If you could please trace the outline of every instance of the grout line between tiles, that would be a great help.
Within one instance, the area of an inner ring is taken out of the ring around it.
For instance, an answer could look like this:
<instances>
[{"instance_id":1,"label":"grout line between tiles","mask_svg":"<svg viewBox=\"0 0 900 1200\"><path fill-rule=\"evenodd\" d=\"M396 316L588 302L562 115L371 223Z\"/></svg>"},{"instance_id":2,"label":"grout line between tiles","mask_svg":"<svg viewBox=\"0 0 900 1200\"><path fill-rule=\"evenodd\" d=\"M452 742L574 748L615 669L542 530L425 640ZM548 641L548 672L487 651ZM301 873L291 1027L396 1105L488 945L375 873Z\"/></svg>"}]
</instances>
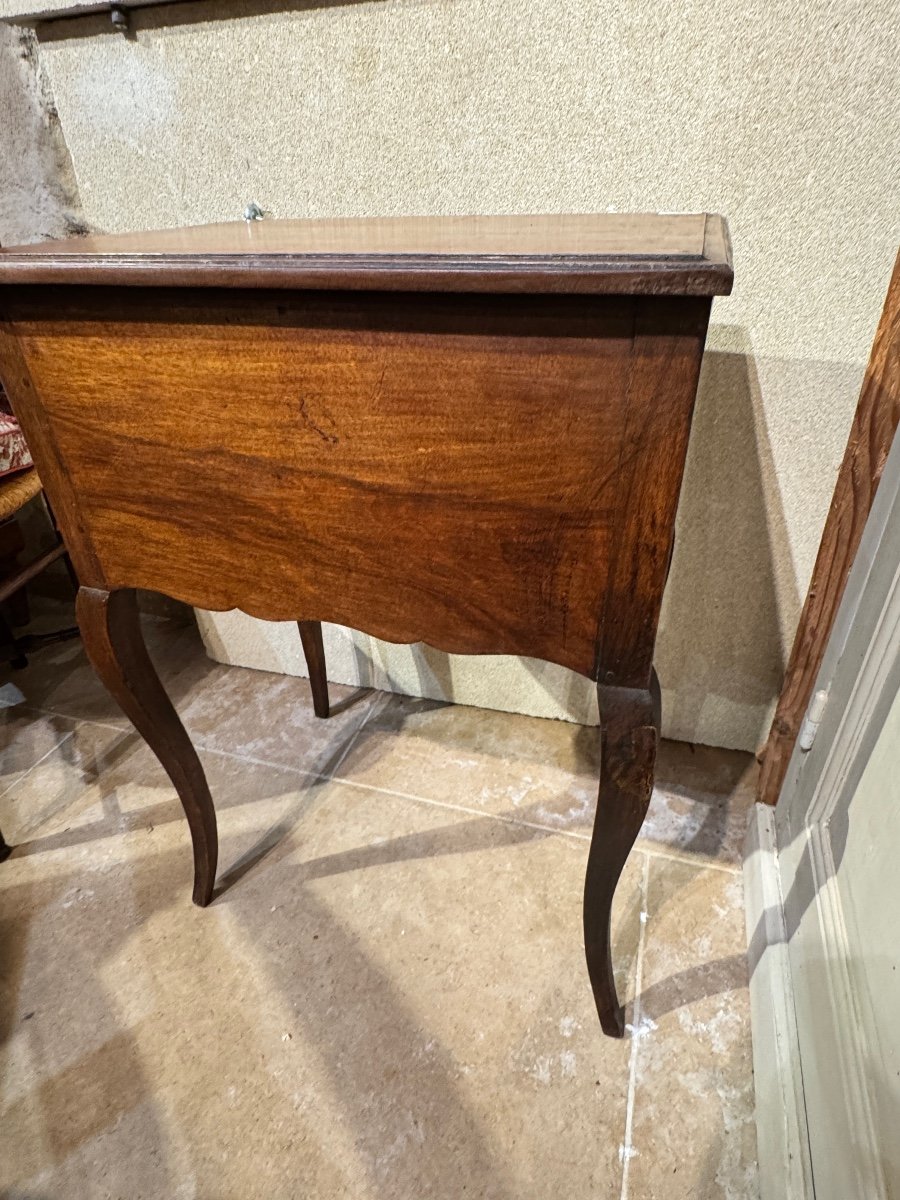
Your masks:
<instances>
[{"instance_id":1,"label":"grout line between tiles","mask_svg":"<svg viewBox=\"0 0 900 1200\"><path fill-rule=\"evenodd\" d=\"M355 744L361 732L379 705L379 701L374 700L369 705L367 710L346 745L343 751L336 762L331 769L327 777L332 780L336 779L336 773Z\"/></svg>"},{"instance_id":2,"label":"grout line between tiles","mask_svg":"<svg viewBox=\"0 0 900 1200\"><path fill-rule=\"evenodd\" d=\"M630 1162L636 1153L632 1140L633 1120L636 1086L636 1069L642 1031L641 994L647 912L650 858L645 852L641 881L641 905L638 949L637 949L631 1031L631 1047L624 1136L620 1151L622 1163L622 1176L620 1200L627 1200L629 1179Z\"/></svg>"},{"instance_id":3,"label":"grout line between tiles","mask_svg":"<svg viewBox=\"0 0 900 1200\"><path fill-rule=\"evenodd\" d=\"M422 804L469 815L502 823L516 825L555 835L560 835L583 842L590 842L590 835L532 822L517 818L438 800L374 785L361 783L345 777L338 777L331 781L353 788L396 797Z\"/></svg>"},{"instance_id":4,"label":"grout line between tiles","mask_svg":"<svg viewBox=\"0 0 900 1200\"><path fill-rule=\"evenodd\" d=\"M697 869L711 869L733 875L740 875L742 871L742 865L721 862L713 859L703 858L693 858L688 855L657 848L653 843L642 843L637 849L648 856L693 867Z\"/></svg>"},{"instance_id":5,"label":"grout line between tiles","mask_svg":"<svg viewBox=\"0 0 900 1200\"><path fill-rule=\"evenodd\" d=\"M329 781L329 776L319 772L309 770L302 767L289 765L255 757L251 755L240 754L217 747L206 746L201 743L194 743L198 754L216 756L265 768L274 771L280 771L322 781Z\"/></svg>"},{"instance_id":6,"label":"grout line between tiles","mask_svg":"<svg viewBox=\"0 0 900 1200\"><path fill-rule=\"evenodd\" d=\"M493 813L459 804L455 804L397 790L359 782L336 774L367 723L373 715L377 705L372 705L351 737L336 763L329 773L317 772L301 767L195 743L199 751L272 769L291 772L310 779L339 783L361 790L366 790L466 814L521 826L586 842L591 841L591 834L525 820L517 817ZM733 875L741 874L741 864L729 864L706 858L699 859L660 848L650 843L642 843L634 849L650 856L700 869L711 869ZM133 725L120 726L90 718L74 717L64 713L29 705L24 707L45 715L61 717L74 723L92 725L122 733L134 733ZM19 776L12 786L19 782ZM7 794L8 788L0 796Z\"/></svg>"},{"instance_id":7,"label":"grout line between tiles","mask_svg":"<svg viewBox=\"0 0 900 1200\"><path fill-rule=\"evenodd\" d=\"M57 742L29 767L18 775L11 783L0 792L0 798L5 797L39 766L47 758L54 753L68 740L74 736L74 730L71 730L62 736L58 742Z\"/></svg>"},{"instance_id":8,"label":"grout line between tiles","mask_svg":"<svg viewBox=\"0 0 900 1200\"><path fill-rule=\"evenodd\" d=\"M95 719L72 715L68 713L35 705L28 704L23 706L24 710L59 718L69 721L77 725L91 725L120 732L134 732L134 728L129 721L124 725L116 725L111 722L107 722Z\"/></svg>"},{"instance_id":9,"label":"grout line between tiles","mask_svg":"<svg viewBox=\"0 0 900 1200\"><path fill-rule=\"evenodd\" d=\"M521 826L589 843L593 834L580 832L530 821L517 817L490 812L446 801L440 801L415 794L356 781L346 777L332 776L331 780L346 786L392 796L424 804L483 818ZM694 859L689 856L660 850L644 844L634 847L638 853L693 867L700 870L709 868L732 875L741 874L741 866L728 864L706 859ZM317 776L324 779L329 777Z\"/></svg>"}]
</instances>

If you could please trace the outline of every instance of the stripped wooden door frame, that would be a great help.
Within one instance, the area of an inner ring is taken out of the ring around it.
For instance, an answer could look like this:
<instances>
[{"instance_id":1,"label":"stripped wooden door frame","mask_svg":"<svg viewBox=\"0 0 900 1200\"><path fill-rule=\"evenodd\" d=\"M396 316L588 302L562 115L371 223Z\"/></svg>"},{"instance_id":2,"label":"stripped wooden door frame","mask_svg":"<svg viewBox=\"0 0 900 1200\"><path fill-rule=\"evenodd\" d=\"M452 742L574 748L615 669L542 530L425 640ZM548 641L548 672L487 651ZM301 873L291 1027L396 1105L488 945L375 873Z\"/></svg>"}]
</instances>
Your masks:
<instances>
[{"instance_id":1,"label":"stripped wooden door frame","mask_svg":"<svg viewBox=\"0 0 900 1200\"><path fill-rule=\"evenodd\" d=\"M840 604L900 418L900 257L898 253L824 530L812 576L767 742L760 754L761 769L757 795L761 803L776 805Z\"/></svg>"}]
</instances>

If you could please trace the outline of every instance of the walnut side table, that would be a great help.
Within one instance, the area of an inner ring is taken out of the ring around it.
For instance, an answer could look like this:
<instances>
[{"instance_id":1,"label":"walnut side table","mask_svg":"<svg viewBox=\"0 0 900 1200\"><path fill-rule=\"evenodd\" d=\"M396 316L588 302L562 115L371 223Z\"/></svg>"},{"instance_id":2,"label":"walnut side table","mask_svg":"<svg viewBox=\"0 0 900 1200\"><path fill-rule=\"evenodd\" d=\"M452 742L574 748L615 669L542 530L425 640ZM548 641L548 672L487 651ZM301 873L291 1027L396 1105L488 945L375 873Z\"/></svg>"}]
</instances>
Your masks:
<instances>
[{"instance_id":1,"label":"walnut side table","mask_svg":"<svg viewBox=\"0 0 900 1200\"><path fill-rule=\"evenodd\" d=\"M610 913L615 887L650 802L659 725L659 692L651 662L712 295L730 292L732 272L726 223L716 215L597 215L244 222L150 234L87 237L0 251L0 374L28 440L81 584L76 608L85 646L98 675L164 765L182 801L193 841L195 903L212 899L217 859L216 816L199 759L146 654L133 589L149 588L202 608L299 621L318 715L329 712L319 621L334 621L394 642L424 641L447 652L525 655L558 663L597 681L602 752L599 800L585 878L584 939L590 978L603 1030L621 1037L624 1023L610 964Z\"/></svg>"}]
</instances>

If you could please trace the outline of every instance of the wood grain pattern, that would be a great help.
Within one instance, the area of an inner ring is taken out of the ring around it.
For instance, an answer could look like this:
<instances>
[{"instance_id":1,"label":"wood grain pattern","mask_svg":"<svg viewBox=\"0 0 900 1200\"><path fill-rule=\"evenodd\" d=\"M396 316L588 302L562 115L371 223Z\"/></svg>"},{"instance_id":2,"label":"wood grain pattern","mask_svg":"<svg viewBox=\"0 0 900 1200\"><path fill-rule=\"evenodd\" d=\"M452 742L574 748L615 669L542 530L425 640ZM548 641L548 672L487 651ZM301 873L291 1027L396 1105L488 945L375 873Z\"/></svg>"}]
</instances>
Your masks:
<instances>
[{"instance_id":1,"label":"wood grain pattern","mask_svg":"<svg viewBox=\"0 0 900 1200\"><path fill-rule=\"evenodd\" d=\"M592 676L606 580L634 320L631 302L570 298L433 297L426 309L417 298L396 298L388 311L376 297L331 294L327 300L257 293L252 310L231 292L134 293L128 297L128 321L117 319L126 299L113 290L75 289L48 299L16 295L9 309L32 387L41 395L41 420L23 424L30 441L51 429L61 472L75 493L87 552L75 561L81 580L104 590L141 586L214 611L237 607L266 619L329 619L395 642L427 641L446 651L519 654L548 659ZM689 409L691 397L670 378L670 403ZM647 469L655 475L655 447L646 444ZM114 321L116 338L103 335Z\"/></svg>"},{"instance_id":2,"label":"wood grain pattern","mask_svg":"<svg viewBox=\"0 0 900 1200\"><path fill-rule=\"evenodd\" d=\"M90 236L0 250L0 283L97 283L127 285L455 291L710 295L730 293L733 277L726 223L715 214L583 214L554 216L426 217L238 222L135 234Z\"/></svg>"},{"instance_id":3,"label":"wood grain pattern","mask_svg":"<svg viewBox=\"0 0 900 1200\"><path fill-rule=\"evenodd\" d=\"M211 897L216 859L216 820L199 761L145 656L132 591L145 586L206 609L241 608L259 617L299 621L317 712L327 716L328 699L320 621L331 620L394 642L423 641L450 652L519 654L559 663L600 681L602 755L600 797L585 885L584 930L589 973L604 1031L621 1037L622 1017L612 974L609 919L614 889L649 802L660 720L652 657L711 296L731 287L730 246L722 219L701 217L563 217L288 223L91 241L0 255L0 369L80 575L79 614L88 650L100 675L170 772L191 825L197 903Z\"/></svg>"},{"instance_id":4,"label":"wood grain pattern","mask_svg":"<svg viewBox=\"0 0 900 1200\"><path fill-rule=\"evenodd\" d=\"M900 259L898 255L869 361L799 624L770 733L762 753L757 797L762 803L776 804L854 560L890 448L900 420Z\"/></svg>"},{"instance_id":5,"label":"wood grain pattern","mask_svg":"<svg viewBox=\"0 0 900 1200\"><path fill-rule=\"evenodd\" d=\"M687 450L687 443L709 315L709 301L679 299L637 308L619 463L617 469L617 506L603 619L593 677L609 686L648 688L659 615L674 542L675 518Z\"/></svg>"},{"instance_id":6,"label":"wood grain pattern","mask_svg":"<svg viewBox=\"0 0 900 1200\"><path fill-rule=\"evenodd\" d=\"M18 341L4 317L3 294L0 290L0 377L36 462L44 462L46 474L42 478L45 494L54 513L78 578L85 580L101 578L99 568L92 551L78 500L73 491L71 482L64 468L51 424L43 417L41 397L37 395ZM11 389L17 395L14 400L10 394Z\"/></svg>"}]
</instances>

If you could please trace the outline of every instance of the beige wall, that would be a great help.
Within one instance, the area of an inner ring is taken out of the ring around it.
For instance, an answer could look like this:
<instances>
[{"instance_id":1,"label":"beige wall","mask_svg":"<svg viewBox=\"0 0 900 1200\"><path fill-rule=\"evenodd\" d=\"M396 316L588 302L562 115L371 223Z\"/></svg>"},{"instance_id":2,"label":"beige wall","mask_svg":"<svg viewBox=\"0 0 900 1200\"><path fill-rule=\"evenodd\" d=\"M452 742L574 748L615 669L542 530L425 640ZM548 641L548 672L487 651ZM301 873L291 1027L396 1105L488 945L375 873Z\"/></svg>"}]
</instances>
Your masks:
<instances>
[{"instance_id":1,"label":"beige wall","mask_svg":"<svg viewBox=\"0 0 900 1200\"><path fill-rule=\"evenodd\" d=\"M677 4L591 0L540 5L494 0L389 0L317 4L207 1L137 12L131 41L110 29L108 18L86 18L44 27L39 42L89 223L109 231L236 218L251 198L277 216L398 213L710 209L729 215L735 249L736 293L715 303L658 653L669 735L753 749L763 734L808 577L900 232L896 2L684 0ZM567 675L507 662L465 664L422 654L398 660L393 683L458 697L583 717L591 712L590 688ZM211 638L239 660L301 668L294 632L219 621ZM380 656L377 647L355 655L344 649L348 671ZM21 12L23 0L0 0L0 12Z\"/></svg>"}]
</instances>

